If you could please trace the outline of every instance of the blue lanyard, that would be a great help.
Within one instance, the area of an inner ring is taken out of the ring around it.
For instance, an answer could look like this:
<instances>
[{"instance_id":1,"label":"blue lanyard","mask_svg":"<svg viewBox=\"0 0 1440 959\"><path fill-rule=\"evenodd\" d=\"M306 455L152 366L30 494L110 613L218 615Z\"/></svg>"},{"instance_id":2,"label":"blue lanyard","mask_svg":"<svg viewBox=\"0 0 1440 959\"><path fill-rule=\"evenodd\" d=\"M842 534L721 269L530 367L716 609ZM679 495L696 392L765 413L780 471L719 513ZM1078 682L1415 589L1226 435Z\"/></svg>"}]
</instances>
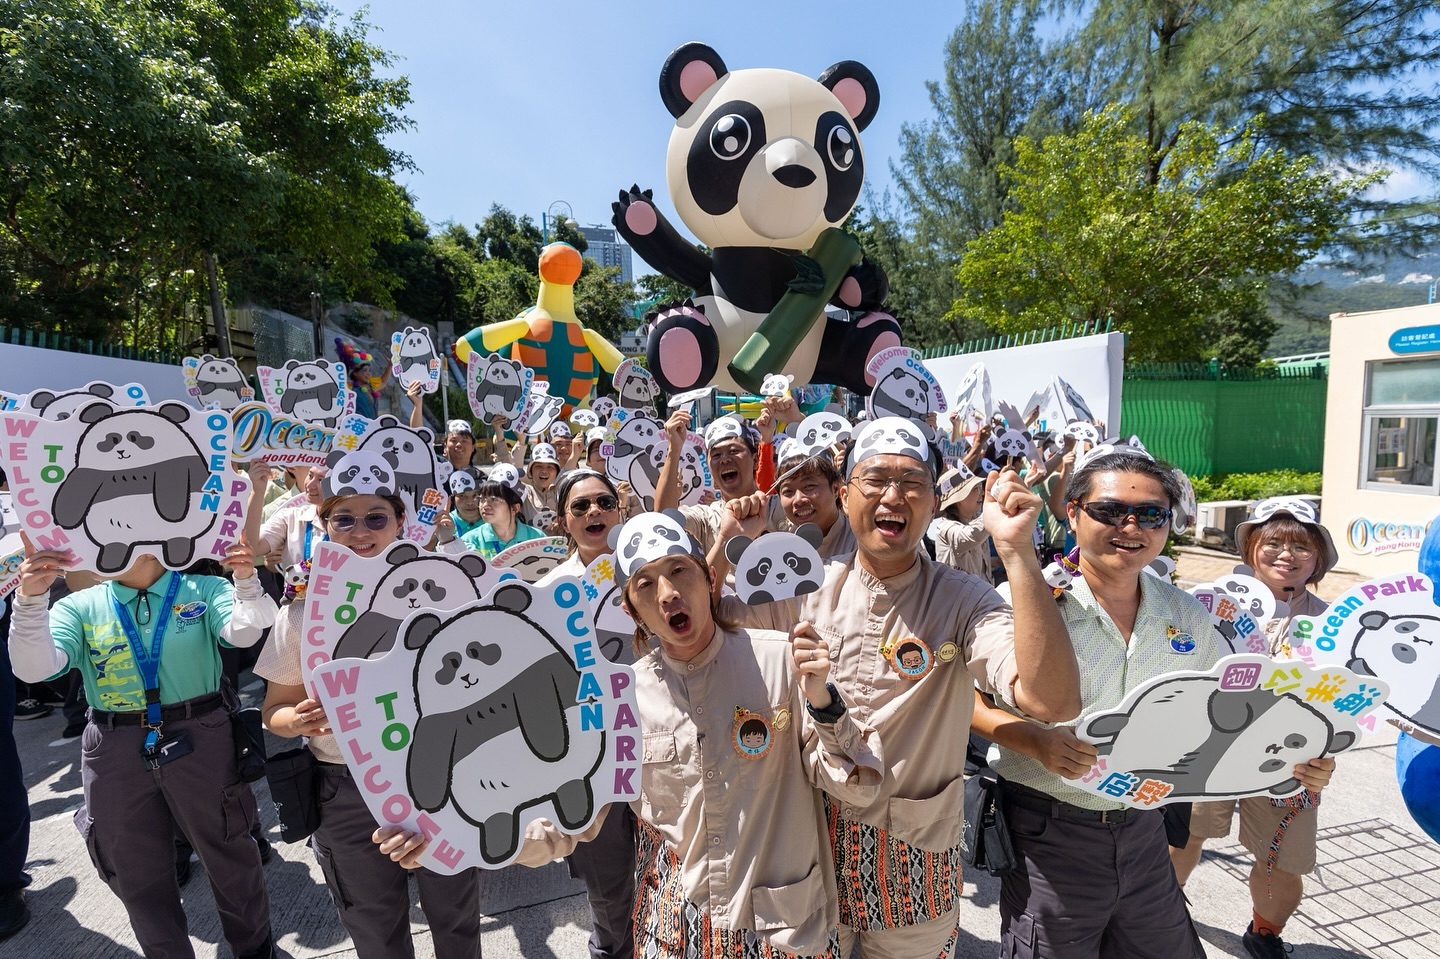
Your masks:
<instances>
[{"instance_id":1,"label":"blue lanyard","mask_svg":"<svg viewBox=\"0 0 1440 959\"><path fill-rule=\"evenodd\" d=\"M303 560L308 562L312 556L312 540L314 528L313 524L306 525L303 552Z\"/></svg>"},{"instance_id":2,"label":"blue lanyard","mask_svg":"<svg viewBox=\"0 0 1440 959\"><path fill-rule=\"evenodd\" d=\"M161 609L155 622L149 649L145 648L138 628L129 611L111 589L111 597L116 616L129 641L135 661L145 684L147 734L145 743L146 749L153 749L158 738L158 728L161 724L161 710L158 673L164 635L181 584L182 574L172 571L170 584L167 589Z\"/></svg>"}]
</instances>

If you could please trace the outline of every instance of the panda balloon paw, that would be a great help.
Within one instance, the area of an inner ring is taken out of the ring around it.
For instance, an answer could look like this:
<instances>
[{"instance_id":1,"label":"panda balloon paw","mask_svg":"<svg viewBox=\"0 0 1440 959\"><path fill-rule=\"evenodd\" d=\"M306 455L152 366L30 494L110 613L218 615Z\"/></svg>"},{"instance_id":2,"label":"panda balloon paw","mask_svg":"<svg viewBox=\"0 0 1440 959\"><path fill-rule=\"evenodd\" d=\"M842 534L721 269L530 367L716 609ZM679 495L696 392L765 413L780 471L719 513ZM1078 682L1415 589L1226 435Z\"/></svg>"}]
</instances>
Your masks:
<instances>
[{"instance_id":1,"label":"panda balloon paw","mask_svg":"<svg viewBox=\"0 0 1440 959\"><path fill-rule=\"evenodd\" d=\"M715 377L718 367L720 347L716 332L705 314L704 308L688 300L661 308L654 321L647 351L647 366L661 387L669 394L680 393L706 385Z\"/></svg>"},{"instance_id":2,"label":"panda balloon paw","mask_svg":"<svg viewBox=\"0 0 1440 959\"><path fill-rule=\"evenodd\" d=\"M883 350L901 345L901 328L898 320L887 312L877 310L868 313L851 322L835 321L827 323L813 381L841 385L863 395L868 393L874 385L868 381L866 370L871 358Z\"/></svg>"},{"instance_id":3,"label":"panda balloon paw","mask_svg":"<svg viewBox=\"0 0 1440 959\"><path fill-rule=\"evenodd\" d=\"M831 301L832 305L848 310L866 312L878 310L883 306L888 296L888 277L882 266L866 257L858 266L852 268Z\"/></svg>"}]
</instances>

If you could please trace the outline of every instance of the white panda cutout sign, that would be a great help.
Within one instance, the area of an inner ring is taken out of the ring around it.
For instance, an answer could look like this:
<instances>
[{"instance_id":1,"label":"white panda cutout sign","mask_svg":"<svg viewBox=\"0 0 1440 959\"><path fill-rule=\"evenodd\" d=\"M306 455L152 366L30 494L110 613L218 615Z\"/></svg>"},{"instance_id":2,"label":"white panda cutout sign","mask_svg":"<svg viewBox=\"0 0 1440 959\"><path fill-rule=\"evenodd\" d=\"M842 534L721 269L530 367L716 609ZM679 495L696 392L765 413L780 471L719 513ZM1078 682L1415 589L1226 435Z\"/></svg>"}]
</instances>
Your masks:
<instances>
[{"instance_id":1,"label":"white panda cutout sign","mask_svg":"<svg viewBox=\"0 0 1440 959\"><path fill-rule=\"evenodd\" d=\"M36 390L22 397L14 408L21 412L31 413L44 419L58 421L65 420L97 402L108 404L113 409L130 408L149 405L148 393L142 385L137 383L117 385L102 381L93 381L80 388L58 392L50 390Z\"/></svg>"},{"instance_id":2,"label":"white panda cutout sign","mask_svg":"<svg viewBox=\"0 0 1440 959\"><path fill-rule=\"evenodd\" d=\"M466 392L473 415L484 423L489 424L499 417L510 423L518 422L525 411L535 373L517 360L508 359L495 354L482 355L477 351L471 351L467 367Z\"/></svg>"},{"instance_id":3,"label":"white panda cutout sign","mask_svg":"<svg viewBox=\"0 0 1440 959\"><path fill-rule=\"evenodd\" d=\"M441 362L428 329L407 326L404 330L393 333L391 340L391 372L403 390L408 390L413 383L422 383L424 393L434 393L439 389Z\"/></svg>"},{"instance_id":4,"label":"white panda cutout sign","mask_svg":"<svg viewBox=\"0 0 1440 959\"><path fill-rule=\"evenodd\" d=\"M0 466L4 466L24 530L39 549L72 549L81 568L113 576L128 569L140 554L153 555L167 568L182 569L203 558L221 559L241 535L249 480L229 468L230 418L223 410L200 411L175 400L152 406L118 408L106 399L95 399L64 419L53 420L16 411L0 414Z\"/></svg>"},{"instance_id":5,"label":"white panda cutout sign","mask_svg":"<svg viewBox=\"0 0 1440 959\"><path fill-rule=\"evenodd\" d=\"M516 857L527 822L543 817L571 834L586 829L606 804L638 799L641 736L632 669L602 656L580 581L562 576L541 588L510 580L452 611L417 610L405 618L389 651L371 660L332 660L314 669L313 688L332 720L340 748L377 823L400 825L430 838L422 864L445 875L469 868L501 868Z\"/></svg>"},{"instance_id":6,"label":"white panda cutout sign","mask_svg":"<svg viewBox=\"0 0 1440 959\"><path fill-rule=\"evenodd\" d=\"M1358 674L1373 688L1385 688L1382 717L1408 731L1417 730L1431 738L1440 737L1440 605L1435 604L1434 581L1424 573L1399 573L1366 581L1346 591L1321 615L1313 617L1298 616L1292 621L1289 640L1295 657L1307 665L1330 670L1339 664Z\"/></svg>"},{"instance_id":7,"label":"white panda cutout sign","mask_svg":"<svg viewBox=\"0 0 1440 959\"><path fill-rule=\"evenodd\" d=\"M874 379L874 387L866 400L866 409L872 419L887 416L896 416L924 423L930 415L943 413L949 408L943 389L924 363L919 351L904 347L895 347L875 353L867 366L867 373Z\"/></svg>"},{"instance_id":8,"label":"white panda cutout sign","mask_svg":"<svg viewBox=\"0 0 1440 959\"><path fill-rule=\"evenodd\" d=\"M818 590L824 579L824 563L817 551L823 536L816 524L806 523L797 528L795 532L768 532L753 539L743 536L732 537L725 544L726 557L734 567L735 591L740 600L748 605L757 605L798 597Z\"/></svg>"},{"instance_id":9,"label":"white panda cutout sign","mask_svg":"<svg viewBox=\"0 0 1440 959\"><path fill-rule=\"evenodd\" d=\"M620 408L633 411L643 411L653 414L656 409L656 401L659 395L659 388L653 376L633 358L628 358L619 364L613 374L612 381L618 395L617 403Z\"/></svg>"},{"instance_id":10,"label":"white panda cutout sign","mask_svg":"<svg viewBox=\"0 0 1440 959\"><path fill-rule=\"evenodd\" d=\"M1278 799L1296 795L1303 786L1293 775L1293 767L1310 759L1333 756L1356 745L1364 720L1378 708L1384 684L1339 666L1316 670L1298 663L1251 654L1224 657L1212 670L1168 673L1150 680L1132 690L1118 706L1083 716L1074 726L1078 739L1095 744L1099 758L1087 773L1067 783L1083 791L1136 808L1151 808L1169 803L1262 796Z\"/></svg>"},{"instance_id":11,"label":"white panda cutout sign","mask_svg":"<svg viewBox=\"0 0 1440 959\"><path fill-rule=\"evenodd\" d=\"M1189 590L1208 611L1218 639L1232 652L1270 653L1271 642L1265 631L1265 624L1274 618L1287 616L1288 608L1285 603L1276 601L1270 589L1252 575L1246 566L1232 572L1210 583L1199 584Z\"/></svg>"},{"instance_id":12,"label":"white panda cutout sign","mask_svg":"<svg viewBox=\"0 0 1440 959\"><path fill-rule=\"evenodd\" d=\"M354 391L349 388L346 370L343 363L318 359L303 362L291 358L280 368L256 367L266 405L274 412L313 426L336 429L342 418L354 414L356 403Z\"/></svg>"},{"instance_id":13,"label":"white panda cutout sign","mask_svg":"<svg viewBox=\"0 0 1440 959\"><path fill-rule=\"evenodd\" d=\"M255 398L254 390L233 358L217 358L207 353L199 357L187 357L181 362L182 377L188 394L202 409L217 408L229 411Z\"/></svg>"}]
</instances>

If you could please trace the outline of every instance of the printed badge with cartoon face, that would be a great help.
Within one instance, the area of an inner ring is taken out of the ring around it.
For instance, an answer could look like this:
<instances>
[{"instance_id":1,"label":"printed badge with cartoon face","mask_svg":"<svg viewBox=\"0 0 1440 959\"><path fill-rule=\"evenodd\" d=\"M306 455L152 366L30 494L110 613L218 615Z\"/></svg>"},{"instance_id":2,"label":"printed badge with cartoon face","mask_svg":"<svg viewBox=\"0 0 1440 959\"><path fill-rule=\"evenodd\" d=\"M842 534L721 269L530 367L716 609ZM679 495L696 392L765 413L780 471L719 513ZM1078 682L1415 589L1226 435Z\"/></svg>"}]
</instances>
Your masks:
<instances>
[{"instance_id":1,"label":"printed badge with cartoon face","mask_svg":"<svg viewBox=\"0 0 1440 959\"><path fill-rule=\"evenodd\" d=\"M773 743L773 735L770 723L761 715L737 706L732 731L732 745L738 755L748 759L757 759L763 757L770 749Z\"/></svg>"},{"instance_id":2,"label":"printed badge with cartoon face","mask_svg":"<svg viewBox=\"0 0 1440 959\"><path fill-rule=\"evenodd\" d=\"M929 647L918 639L910 638L896 643L890 650L888 656L892 666L900 676L909 680L918 680L928 674L934 665L934 658Z\"/></svg>"}]
</instances>

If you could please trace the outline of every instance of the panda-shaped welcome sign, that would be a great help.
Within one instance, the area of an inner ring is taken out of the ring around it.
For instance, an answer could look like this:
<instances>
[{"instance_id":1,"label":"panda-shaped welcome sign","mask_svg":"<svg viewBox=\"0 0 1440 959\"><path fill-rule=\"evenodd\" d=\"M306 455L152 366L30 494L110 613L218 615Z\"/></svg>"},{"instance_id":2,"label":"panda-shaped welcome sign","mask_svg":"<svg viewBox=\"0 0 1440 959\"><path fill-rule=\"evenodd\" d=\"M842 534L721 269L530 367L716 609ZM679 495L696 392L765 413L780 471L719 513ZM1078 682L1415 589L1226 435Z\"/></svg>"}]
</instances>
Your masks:
<instances>
[{"instance_id":1,"label":"panda-shaped welcome sign","mask_svg":"<svg viewBox=\"0 0 1440 959\"><path fill-rule=\"evenodd\" d=\"M54 420L21 412L0 413L0 462L8 476L16 511L24 529L39 549L72 549L80 567L109 576L125 572L141 554L153 555L170 569L182 569L203 558L221 559L241 535L249 480L230 469L231 420L223 410L201 411L175 400L152 406L120 407L98 398L64 419Z\"/></svg>"},{"instance_id":2,"label":"panda-shaped welcome sign","mask_svg":"<svg viewBox=\"0 0 1440 959\"><path fill-rule=\"evenodd\" d=\"M379 823L401 825L430 838L423 865L445 875L473 867L500 868L516 858L527 822L543 817L571 834L585 829L607 803L638 799L641 732L631 667L609 661L601 652L581 582L563 576L543 588L508 579L481 597L449 611L418 609L402 620L390 650L369 660L337 659L315 667L312 682L369 809Z\"/></svg>"}]
</instances>

